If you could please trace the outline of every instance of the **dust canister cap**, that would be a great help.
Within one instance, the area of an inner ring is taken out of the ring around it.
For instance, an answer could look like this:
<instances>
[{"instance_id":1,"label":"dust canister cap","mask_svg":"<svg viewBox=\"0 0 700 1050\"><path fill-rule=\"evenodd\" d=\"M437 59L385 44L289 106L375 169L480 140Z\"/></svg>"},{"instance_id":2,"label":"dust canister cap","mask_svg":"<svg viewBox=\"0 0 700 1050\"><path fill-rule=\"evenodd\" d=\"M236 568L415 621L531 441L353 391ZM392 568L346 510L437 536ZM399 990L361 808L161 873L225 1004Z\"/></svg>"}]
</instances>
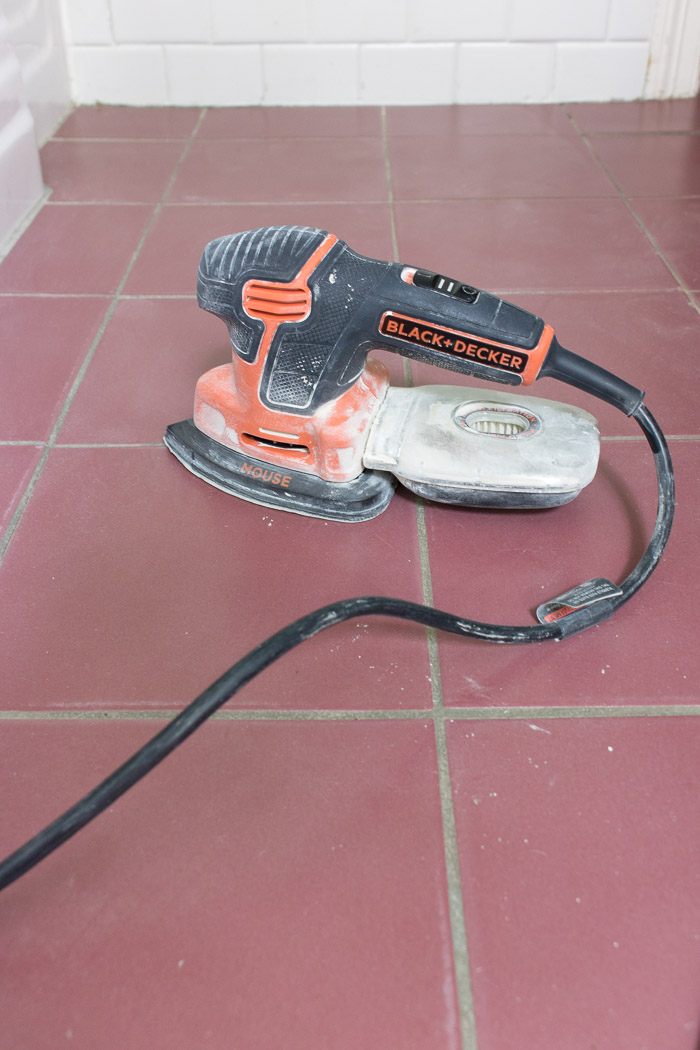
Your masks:
<instances>
[{"instance_id":1,"label":"dust canister cap","mask_svg":"<svg viewBox=\"0 0 700 1050\"><path fill-rule=\"evenodd\" d=\"M516 404L505 404L492 401L468 401L457 406L453 413L453 419L457 425L471 432L489 437L515 439L528 437L538 432L543 424L540 417L530 410Z\"/></svg>"}]
</instances>

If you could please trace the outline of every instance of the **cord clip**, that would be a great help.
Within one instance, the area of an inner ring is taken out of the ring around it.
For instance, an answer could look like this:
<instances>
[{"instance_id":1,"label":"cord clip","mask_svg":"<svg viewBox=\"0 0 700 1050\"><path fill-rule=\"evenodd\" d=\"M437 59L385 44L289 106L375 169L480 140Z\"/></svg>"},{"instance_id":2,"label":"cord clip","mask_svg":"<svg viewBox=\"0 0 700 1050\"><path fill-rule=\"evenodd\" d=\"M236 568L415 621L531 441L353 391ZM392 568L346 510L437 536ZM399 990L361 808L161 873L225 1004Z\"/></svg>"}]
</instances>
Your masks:
<instances>
[{"instance_id":1,"label":"cord clip","mask_svg":"<svg viewBox=\"0 0 700 1050\"><path fill-rule=\"evenodd\" d=\"M536 609L536 615L539 622L543 624L549 624L561 619L581 609L601 601L622 596L622 590L615 584L604 578L595 578L581 584L542 604Z\"/></svg>"}]
</instances>

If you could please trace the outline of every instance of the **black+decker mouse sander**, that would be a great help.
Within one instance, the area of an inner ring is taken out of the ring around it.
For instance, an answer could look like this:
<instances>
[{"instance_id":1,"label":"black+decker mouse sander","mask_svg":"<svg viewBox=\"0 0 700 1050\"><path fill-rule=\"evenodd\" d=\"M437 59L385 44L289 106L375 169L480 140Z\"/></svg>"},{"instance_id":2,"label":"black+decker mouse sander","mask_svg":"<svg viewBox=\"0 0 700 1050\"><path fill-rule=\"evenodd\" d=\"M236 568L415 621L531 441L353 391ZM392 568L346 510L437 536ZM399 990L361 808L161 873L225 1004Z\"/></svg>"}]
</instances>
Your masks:
<instances>
[{"instance_id":1,"label":"black+decker mouse sander","mask_svg":"<svg viewBox=\"0 0 700 1050\"><path fill-rule=\"evenodd\" d=\"M372 615L394 616L464 637L502 643L561 640L605 620L640 589L658 564L669 537L674 511L673 471L666 441L639 390L560 345L551 328L539 318L484 291L433 272L360 256L332 234L313 228L282 225L222 237L205 246L198 274L198 302L226 322L233 347L233 361L207 372L197 383L193 418L167 427L164 443L191 472L220 489L265 506L333 520L357 523L381 513L390 501L396 480L428 499L476 507L521 508L553 507L571 501L595 476L599 446L598 424L590 414L566 405L519 394L542 375L555 378L607 401L637 421L654 455L659 503L652 535L638 563L619 585L601 577L585 581L536 608L537 623L524 626L489 624L396 597L368 596L345 598L305 614L244 655L100 785L0 863L0 889L9 885L87 824L148 773L258 673L302 642L344 621ZM450 386L390 388L387 369L367 355L377 348L499 384L494 392Z\"/></svg>"}]
</instances>

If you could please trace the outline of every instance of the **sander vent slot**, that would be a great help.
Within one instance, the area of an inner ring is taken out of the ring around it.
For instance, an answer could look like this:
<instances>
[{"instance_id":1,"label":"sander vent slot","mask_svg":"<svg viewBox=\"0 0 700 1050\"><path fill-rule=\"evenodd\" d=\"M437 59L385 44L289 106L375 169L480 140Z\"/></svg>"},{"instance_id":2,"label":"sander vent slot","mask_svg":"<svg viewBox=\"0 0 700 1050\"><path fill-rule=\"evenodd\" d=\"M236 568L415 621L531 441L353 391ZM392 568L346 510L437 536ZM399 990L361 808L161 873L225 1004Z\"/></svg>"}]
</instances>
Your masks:
<instances>
[{"instance_id":1,"label":"sander vent slot","mask_svg":"<svg viewBox=\"0 0 700 1050\"><path fill-rule=\"evenodd\" d=\"M311 293L305 284L271 282L260 280L249 280L243 289L243 307L248 316L265 321L272 320L291 322L300 322L309 315L311 304Z\"/></svg>"},{"instance_id":2,"label":"sander vent slot","mask_svg":"<svg viewBox=\"0 0 700 1050\"><path fill-rule=\"evenodd\" d=\"M284 451L309 453L309 447L305 445L293 443L285 441L275 440L257 435L244 433L240 436L245 443L253 446L265 448L271 448Z\"/></svg>"},{"instance_id":3,"label":"sander vent slot","mask_svg":"<svg viewBox=\"0 0 700 1050\"><path fill-rule=\"evenodd\" d=\"M481 435L512 439L524 437L535 433L541 426L540 420L531 412L519 406L496 403L478 403L471 402L461 405L454 411L454 420L460 427Z\"/></svg>"}]
</instances>

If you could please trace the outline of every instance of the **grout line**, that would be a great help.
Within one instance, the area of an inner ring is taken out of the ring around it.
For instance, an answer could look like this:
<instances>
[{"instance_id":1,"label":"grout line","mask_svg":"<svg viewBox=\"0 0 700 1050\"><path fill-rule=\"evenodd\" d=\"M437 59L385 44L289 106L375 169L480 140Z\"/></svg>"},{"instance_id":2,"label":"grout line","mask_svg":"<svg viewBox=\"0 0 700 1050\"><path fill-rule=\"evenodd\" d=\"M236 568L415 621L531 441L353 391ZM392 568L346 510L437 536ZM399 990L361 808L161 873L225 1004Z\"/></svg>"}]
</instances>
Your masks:
<instances>
[{"instance_id":1,"label":"grout line","mask_svg":"<svg viewBox=\"0 0 700 1050\"><path fill-rule=\"evenodd\" d=\"M229 143L243 142L290 141L323 141L329 138L334 140L377 139L377 132L365 133L342 133L329 135L282 134L270 135L199 135L198 141ZM46 142L96 143L125 142L138 143L185 142L189 135L151 136L116 136L68 135L52 134ZM669 129L589 129L578 134L594 137L691 137L700 135L700 129L690 128ZM530 131L480 131L473 132L463 131L454 133L458 139L488 139L506 137L533 137ZM552 103L552 108L560 108L571 121L576 118L569 110L570 103ZM391 132L391 138L419 137L415 131L395 131ZM562 134L557 131L552 132L540 131L534 137L548 139ZM380 105L365 107L383 110L387 107ZM450 108L449 104L442 107L435 108ZM427 108L433 108L431 103Z\"/></svg>"},{"instance_id":2,"label":"grout line","mask_svg":"<svg viewBox=\"0 0 700 1050\"><path fill-rule=\"evenodd\" d=\"M637 131L633 130L599 130L580 132L581 135L598 138L615 137L623 137L674 136L679 137L684 136L696 136L700 135L700 131L693 129L681 130L678 129L674 130L663 130L647 131L641 130Z\"/></svg>"},{"instance_id":3,"label":"grout line","mask_svg":"<svg viewBox=\"0 0 700 1050\"><path fill-rule=\"evenodd\" d=\"M140 145L147 144L170 143L179 142L184 145L190 137L187 135L149 138L144 136L130 137L100 137L66 136L54 135L47 141L56 142L77 143L81 144L92 143L108 144L109 143L135 143Z\"/></svg>"},{"instance_id":4,"label":"grout line","mask_svg":"<svg viewBox=\"0 0 700 1050\"><path fill-rule=\"evenodd\" d=\"M33 440L0 440L0 446L5 447L41 447L46 443L44 438Z\"/></svg>"},{"instance_id":5,"label":"grout line","mask_svg":"<svg viewBox=\"0 0 700 1050\"><path fill-rule=\"evenodd\" d=\"M11 292L0 292L0 297L5 298L29 298L82 299L98 299L111 300L112 296L110 293L72 293L68 292L64 293L44 292Z\"/></svg>"},{"instance_id":6,"label":"grout line","mask_svg":"<svg viewBox=\"0 0 700 1050\"><path fill-rule=\"evenodd\" d=\"M434 604L429 552L429 546L425 518L425 505L422 499L416 497L416 517L422 588L422 599L424 605L433 608ZM441 710L443 706L443 699L438 647L436 630L432 628L426 628L432 691L434 709Z\"/></svg>"},{"instance_id":7,"label":"grout line","mask_svg":"<svg viewBox=\"0 0 700 1050\"><path fill-rule=\"evenodd\" d=\"M612 288L608 286L604 288L575 288L541 289L523 288L503 289L504 294L515 295L592 295L650 295L654 294L675 295L680 294L681 289L675 287L653 288Z\"/></svg>"},{"instance_id":8,"label":"grout line","mask_svg":"<svg viewBox=\"0 0 700 1050\"><path fill-rule=\"evenodd\" d=\"M627 442L646 441L645 436L631 435L609 436L601 435L600 442ZM681 434L677 435L667 434L665 436L667 441L688 440L697 440L700 436L697 434Z\"/></svg>"},{"instance_id":9,"label":"grout line","mask_svg":"<svg viewBox=\"0 0 700 1050\"><path fill-rule=\"evenodd\" d=\"M477 1050L477 1038L474 1005L466 930L461 872L444 720L436 710L435 731L444 849L447 883L449 915L451 931L456 989L460 1020L463 1050Z\"/></svg>"},{"instance_id":10,"label":"grout line","mask_svg":"<svg viewBox=\"0 0 700 1050\"><path fill-rule=\"evenodd\" d=\"M151 294L147 293L133 294L133 293L120 295L122 300L186 300L197 301L197 294L189 293L168 293L170 294L155 293Z\"/></svg>"},{"instance_id":11,"label":"grout line","mask_svg":"<svg viewBox=\"0 0 700 1050\"><path fill-rule=\"evenodd\" d=\"M57 449L145 449L150 448L159 449L163 448L163 441L105 442L67 442L55 441L51 447ZM0 439L0 447L40 447L48 444L48 439L38 438L33 440L6 440ZM601 435L601 443L617 442L645 444L645 437L636 435ZM682 434L676 435L670 434L666 436L667 441L700 441L700 434ZM432 604L432 599L425 598L425 604ZM418 509L422 511L422 506L418 503ZM425 551L427 560L427 544Z\"/></svg>"},{"instance_id":12,"label":"grout line","mask_svg":"<svg viewBox=\"0 0 700 1050\"><path fill-rule=\"evenodd\" d=\"M102 199L83 199L55 200L51 200L47 202L47 206L54 208L75 207L91 207L102 206L114 208L140 208L153 207L162 204L162 200L124 200Z\"/></svg>"},{"instance_id":13,"label":"grout line","mask_svg":"<svg viewBox=\"0 0 700 1050\"><path fill-rule=\"evenodd\" d=\"M444 735L445 722L474 721L526 721L535 720L620 719L678 717L700 718L700 704L631 705L583 705L579 707L468 708L379 710L321 709L254 709L224 708L211 715L209 721L434 721ZM169 721L181 713L182 709L103 709L0 710L0 721Z\"/></svg>"},{"instance_id":14,"label":"grout line","mask_svg":"<svg viewBox=\"0 0 700 1050\"><path fill-rule=\"evenodd\" d=\"M492 294L498 294L502 296L542 296L619 295L684 295L684 289L680 287L650 288L598 288L594 287L560 288L514 288L502 287L494 290ZM97 293L0 291L0 298L73 299L111 299L111 294ZM122 293L119 297L123 300L196 300L196 295L192 293ZM697 290L691 290L691 294L698 294Z\"/></svg>"},{"instance_id":15,"label":"grout line","mask_svg":"<svg viewBox=\"0 0 700 1050\"><path fill-rule=\"evenodd\" d=\"M160 448L164 447L162 440L151 442L82 442L67 443L56 442L53 447L63 449L120 449Z\"/></svg>"},{"instance_id":16,"label":"grout line","mask_svg":"<svg viewBox=\"0 0 700 1050\"><path fill-rule=\"evenodd\" d=\"M449 720L489 720L550 719L617 718L700 716L700 704L689 704L647 705L632 704L628 705L592 705L552 707L492 708L485 709L469 708L449 708Z\"/></svg>"},{"instance_id":17,"label":"grout line","mask_svg":"<svg viewBox=\"0 0 700 1050\"><path fill-rule=\"evenodd\" d=\"M12 540L41 475L51 450L55 445L58 435L93 357L111 320L126 282L140 252L162 208L162 204L173 185L182 164L188 152L200 123L206 110L202 110L194 129L183 149L163 192L161 202L155 206L108 307L101 324L65 399L61 410L55 422L38 463L27 485L15 511L0 541L0 566L3 561Z\"/></svg>"},{"instance_id":18,"label":"grout line","mask_svg":"<svg viewBox=\"0 0 700 1050\"><path fill-rule=\"evenodd\" d=\"M492 293L513 296L518 295L537 296L554 295L558 296L601 295L678 295L684 293L680 287L638 288L585 287L567 288L515 288L501 287ZM93 293L13 291L0 291L0 298L22 298L91 299L111 299L110 293ZM124 300L196 299L196 295L191 293L122 293L120 298ZM698 294L696 289L690 291ZM163 207L172 207L167 204Z\"/></svg>"},{"instance_id":19,"label":"grout line","mask_svg":"<svg viewBox=\"0 0 700 1050\"><path fill-rule=\"evenodd\" d=\"M289 710L275 709L265 710L225 708L210 715L207 721L385 721L399 720L431 722L433 715L431 709L373 710ZM159 720L168 721L180 714L182 709L131 709L67 710L61 709L45 711L0 711L0 721L38 721L42 720L57 721L126 721Z\"/></svg>"},{"instance_id":20,"label":"grout line","mask_svg":"<svg viewBox=\"0 0 700 1050\"><path fill-rule=\"evenodd\" d=\"M385 171L387 186L390 221L393 254L394 262L399 262L399 256L395 217L393 188L388 141L386 113L386 106L382 106L380 110L380 114Z\"/></svg>"},{"instance_id":21,"label":"grout line","mask_svg":"<svg viewBox=\"0 0 700 1050\"><path fill-rule=\"evenodd\" d=\"M432 697L439 793L440 799L448 906L457 1001L460 1019L462 1050L477 1050L474 1008L464 914L462 883L443 712L441 676L436 631L432 628L425 628L428 652ZM425 605L432 607L433 597L424 506L422 499L415 499L416 521L422 584L422 600ZM382 132L394 262L400 262L395 217L393 186L386 123L386 107L381 107ZM407 383L412 384L411 364L404 358L404 376Z\"/></svg>"},{"instance_id":22,"label":"grout line","mask_svg":"<svg viewBox=\"0 0 700 1050\"><path fill-rule=\"evenodd\" d=\"M247 207L295 206L304 207L327 205L344 205L356 208L371 205L386 205L389 200L372 198L352 199L275 199L267 200L251 200L229 199L189 201L183 200L160 202L165 207L195 208L222 207ZM547 195L526 195L517 197L508 195L493 196L483 195L430 198L414 198L406 197L394 198L395 202L407 205L480 204L486 202L497 202L547 201L551 202L592 201L607 202L617 200L613 191L607 194ZM68 207L83 206L132 207L154 205L154 201L96 199L92 200L78 199L48 202L51 207ZM700 199L698 194L671 195L670 199L695 200ZM655 200L669 199L667 196L655 195L651 197L636 197L635 199Z\"/></svg>"}]
</instances>

